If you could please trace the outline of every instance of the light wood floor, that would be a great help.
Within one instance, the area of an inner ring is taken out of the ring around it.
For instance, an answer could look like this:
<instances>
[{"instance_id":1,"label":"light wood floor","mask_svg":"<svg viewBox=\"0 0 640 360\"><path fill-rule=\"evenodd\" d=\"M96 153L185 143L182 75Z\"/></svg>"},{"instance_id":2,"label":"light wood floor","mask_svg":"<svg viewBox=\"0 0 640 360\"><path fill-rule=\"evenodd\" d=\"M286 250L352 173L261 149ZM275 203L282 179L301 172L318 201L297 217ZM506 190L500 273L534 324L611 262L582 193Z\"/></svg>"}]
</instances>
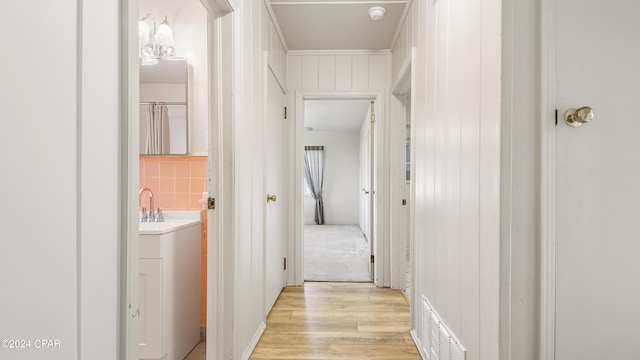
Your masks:
<instances>
[{"instance_id":1,"label":"light wood floor","mask_svg":"<svg viewBox=\"0 0 640 360\"><path fill-rule=\"evenodd\" d=\"M268 316L266 329L250 359L394 359L421 359L409 333L409 307L399 291L376 288L372 283L317 283L309 282L303 286L285 288Z\"/></svg>"}]
</instances>

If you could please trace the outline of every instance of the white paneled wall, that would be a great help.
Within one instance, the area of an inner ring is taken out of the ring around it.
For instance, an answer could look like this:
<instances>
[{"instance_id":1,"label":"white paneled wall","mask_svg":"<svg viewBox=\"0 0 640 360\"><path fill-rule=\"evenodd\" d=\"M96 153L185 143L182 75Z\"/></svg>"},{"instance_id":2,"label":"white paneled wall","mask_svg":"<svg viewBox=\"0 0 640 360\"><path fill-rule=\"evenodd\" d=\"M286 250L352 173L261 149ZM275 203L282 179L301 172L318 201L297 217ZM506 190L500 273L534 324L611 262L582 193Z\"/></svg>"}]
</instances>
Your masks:
<instances>
[{"instance_id":1,"label":"white paneled wall","mask_svg":"<svg viewBox=\"0 0 640 360\"><path fill-rule=\"evenodd\" d=\"M279 82L286 88L286 57L287 49L285 44L280 36L280 33L277 27L277 21L274 20L266 2L261 2L262 12L262 49L267 52L267 60L269 65Z\"/></svg>"},{"instance_id":2,"label":"white paneled wall","mask_svg":"<svg viewBox=\"0 0 640 360\"><path fill-rule=\"evenodd\" d=\"M446 333L459 339L467 351L466 360L490 360L498 358L499 281L500 277L499 259L500 129L500 115L501 0L453 0L449 1L413 1L392 49L394 84L411 58L411 48L416 47L413 89L414 102L415 196L415 245L416 273L414 285L417 304L422 295L429 300L436 320L446 325ZM419 311L413 311L414 334L419 339L426 339L429 326L420 323L429 317ZM436 340L436 328L431 328L431 350L444 349Z\"/></svg>"},{"instance_id":3,"label":"white paneled wall","mask_svg":"<svg viewBox=\"0 0 640 360\"><path fill-rule=\"evenodd\" d=\"M264 124L266 93L266 71L273 71L281 85L285 85L286 46L280 38L269 13L268 6L263 1L241 0L241 5L232 15L237 36L234 54L233 122L234 144L233 152L234 180L234 224L234 296L233 341L232 350L234 359L244 359L248 358L260 337L265 325L264 302L265 295L264 272L264 244L265 214L264 210L265 180L265 155L264 146L268 146ZM265 55L270 69L265 65Z\"/></svg>"},{"instance_id":4,"label":"white paneled wall","mask_svg":"<svg viewBox=\"0 0 640 360\"><path fill-rule=\"evenodd\" d=\"M287 70L289 82L289 92L294 94L296 90L312 91L351 90L386 90L390 85L387 72L387 65L390 60L389 54L384 52L353 52L349 53L307 52L289 51ZM292 106L295 102L289 102Z\"/></svg>"}]
</instances>

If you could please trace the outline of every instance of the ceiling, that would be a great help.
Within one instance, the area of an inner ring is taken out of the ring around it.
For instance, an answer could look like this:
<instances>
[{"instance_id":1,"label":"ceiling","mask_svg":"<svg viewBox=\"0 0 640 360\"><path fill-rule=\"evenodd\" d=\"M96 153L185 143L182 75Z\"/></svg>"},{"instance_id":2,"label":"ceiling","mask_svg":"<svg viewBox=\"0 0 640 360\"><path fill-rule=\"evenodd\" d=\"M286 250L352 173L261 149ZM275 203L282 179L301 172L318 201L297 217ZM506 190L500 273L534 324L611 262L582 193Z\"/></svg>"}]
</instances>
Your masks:
<instances>
[{"instance_id":1,"label":"ceiling","mask_svg":"<svg viewBox=\"0 0 640 360\"><path fill-rule=\"evenodd\" d=\"M271 0L270 2L289 50L375 50L390 49L395 32L407 2L406 0L386 0L378 2L367 0ZM373 6L383 6L386 10L384 17L380 20L374 21L369 17L368 10Z\"/></svg>"},{"instance_id":2,"label":"ceiling","mask_svg":"<svg viewBox=\"0 0 640 360\"><path fill-rule=\"evenodd\" d=\"M304 120L305 128L312 128L312 131L330 131L353 132L359 132L370 107L371 100L305 100L304 105L304 110L305 118Z\"/></svg>"}]
</instances>

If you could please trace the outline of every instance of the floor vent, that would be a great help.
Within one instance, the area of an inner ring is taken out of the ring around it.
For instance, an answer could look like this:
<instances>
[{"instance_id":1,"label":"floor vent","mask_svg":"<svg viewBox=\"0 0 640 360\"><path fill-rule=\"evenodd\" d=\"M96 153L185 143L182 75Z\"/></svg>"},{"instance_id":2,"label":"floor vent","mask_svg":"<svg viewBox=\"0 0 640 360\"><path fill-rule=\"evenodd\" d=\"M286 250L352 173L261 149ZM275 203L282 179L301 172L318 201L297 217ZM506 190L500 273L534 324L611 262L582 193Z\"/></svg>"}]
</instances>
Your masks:
<instances>
[{"instance_id":1,"label":"floor vent","mask_svg":"<svg viewBox=\"0 0 640 360\"><path fill-rule=\"evenodd\" d=\"M422 296L421 329L421 343L423 352L428 360L466 360L466 352L459 341L455 337L430 304L426 297Z\"/></svg>"}]
</instances>

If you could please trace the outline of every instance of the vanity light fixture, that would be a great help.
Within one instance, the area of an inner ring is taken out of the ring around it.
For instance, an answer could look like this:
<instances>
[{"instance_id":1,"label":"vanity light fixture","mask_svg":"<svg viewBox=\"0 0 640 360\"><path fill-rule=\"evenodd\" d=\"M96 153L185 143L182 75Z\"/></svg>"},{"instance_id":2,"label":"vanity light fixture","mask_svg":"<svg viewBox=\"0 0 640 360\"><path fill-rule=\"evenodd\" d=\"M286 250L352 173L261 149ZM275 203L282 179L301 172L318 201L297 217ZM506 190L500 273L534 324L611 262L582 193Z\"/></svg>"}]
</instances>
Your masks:
<instances>
[{"instance_id":1,"label":"vanity light fixture","mask_svg":"<svg viewBox=\"0 0 640 360\"><path fill-rule=\"evenodd\" d=\"M372 20L376 21L382 19L384 15L386 10L384 7L380 6L374 6L369 9L369 14Z\"/></svg>"},{"instance_id":2,"label":"vanity light fixture","mask_svg":"<svg viewBox=\"0 0 640 360\"><path fill-rule=\"evenodd\" d=\"M175 52L174 48L175 42L173 38L173 31L168 21L166 16L160 25L156 26L155 20L152 14L148 14L139 20L139 46L140 52L139 57L144 58L171 57L174 56Z\"/></svg>"}]
</instances>

